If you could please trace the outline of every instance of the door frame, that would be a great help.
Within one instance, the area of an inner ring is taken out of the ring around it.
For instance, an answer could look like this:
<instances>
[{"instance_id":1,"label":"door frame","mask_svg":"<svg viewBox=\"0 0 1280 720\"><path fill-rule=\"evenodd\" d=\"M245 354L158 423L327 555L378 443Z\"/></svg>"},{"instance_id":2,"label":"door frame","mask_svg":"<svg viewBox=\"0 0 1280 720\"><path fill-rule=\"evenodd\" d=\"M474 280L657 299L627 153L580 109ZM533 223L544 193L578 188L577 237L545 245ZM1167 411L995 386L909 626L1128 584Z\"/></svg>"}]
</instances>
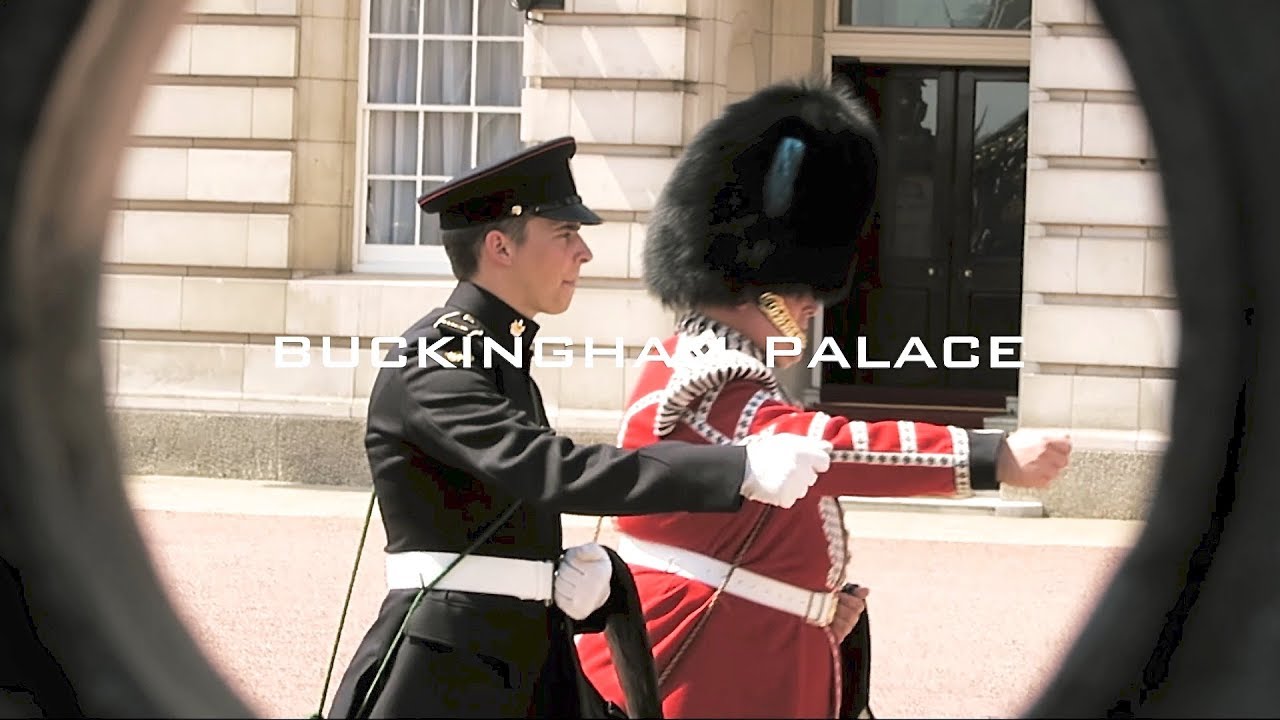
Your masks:
<instances>
[{"instance_id":1,"label":"door frame","mask_svg":"<svg viewBox=\"0 0 1280 720\"><path fill-rule=\"evenodd\" d=\"M955 115L976 102L974 85L958 80L967 75L976 80L1010 78L1011 74L1029 82L1029 54L1020 53L1017 43L1030 38L999 37L966 38L969 52L941 55L919 52L921 44L938 38L918 33L870 33L875 39L871 53L851 52L860 33L827 33L840 41L826 43L822 70L828 82L834 77L836 62L908 66L915 65L956 71L956 81L945 94L954 99L952 103L943 103L944 83L939 84L939 124L944 114L954 122ZM848 385L824 386L822 365L810 369L809 387L805 392L805 401L860 419L875 419L909 407L918 419L928 421L933 415L951 424L961 417L972 420L984 416L1005 414L1009 397L1017 397L1018 388L1011 395L998 391L920 388L895 388ZM951 239L947 262L955 264L957 232L973 220L966 203L963 213L956 204L962 190L967 190L971 173L960 172L966 167L971 168L973 138L965 134L957 134L947 165L953 175L944 209L950 216L949 225L942 233ZM825 308L820 308L814 320L814 334L820 337L825 333ZM947 294L948 312L955 313L952 297L956 291L950 288Z\"/></svg>"},{"instance_id":2,"label":"door frame","mask_svg":"<svg viewBox=\"0 0 1280 720\"><path fill-rule=\"evenodd\" d=\"M834 59L856 59L869 63L903 65L909 64L955 66L1029 68L1031 57L1031 37L1029 32L988 31L984 30L954 30L887 28L841 28L824 32L822 69L829 81ZM830 15L827 22L835 23L835 3L828 2Z\"/></svg>"}]
</instances>

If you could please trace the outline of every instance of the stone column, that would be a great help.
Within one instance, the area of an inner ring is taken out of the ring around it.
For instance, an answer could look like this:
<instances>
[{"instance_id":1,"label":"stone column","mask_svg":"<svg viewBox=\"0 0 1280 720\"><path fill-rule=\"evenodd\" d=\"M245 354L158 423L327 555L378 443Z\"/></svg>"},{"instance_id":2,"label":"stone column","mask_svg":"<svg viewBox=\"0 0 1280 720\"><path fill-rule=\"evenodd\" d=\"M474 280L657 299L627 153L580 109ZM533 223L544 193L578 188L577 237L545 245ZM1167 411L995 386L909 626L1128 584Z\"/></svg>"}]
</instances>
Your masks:
<instances>
[{"instance_id":1,"label":"stone column","mask_svg":"<svg viewBox=\"0 0 1280 720\"><path fill-rule=\"evenodd\" d=\"M1128 518L1140 516L1165 438L1177 344L1177 316L1166 264L1165 217L1147 124L1122 57L1087 0L1035 2L1033 13L1023 324L1025 366L1020 381L1019 424L1024 427L1071 429L1079 453L1066 477L1043 498L1049 514Z\"/></svg>"},{"instance_id":2,"label":"stone column","mask_svg":"<svg viewBox=\"0 0 1280 720\"><path fill-rule=\"evenodd\" d=\"M299 56L296 91L298 105L306 110L296 116L295 138L296 188L291 216L293 225L290 252L290 268L308 274L349 271L351 264L353 182L355 175L358 67L361 0L303 0L300 7Z\"/></svg>"}]
</instances>

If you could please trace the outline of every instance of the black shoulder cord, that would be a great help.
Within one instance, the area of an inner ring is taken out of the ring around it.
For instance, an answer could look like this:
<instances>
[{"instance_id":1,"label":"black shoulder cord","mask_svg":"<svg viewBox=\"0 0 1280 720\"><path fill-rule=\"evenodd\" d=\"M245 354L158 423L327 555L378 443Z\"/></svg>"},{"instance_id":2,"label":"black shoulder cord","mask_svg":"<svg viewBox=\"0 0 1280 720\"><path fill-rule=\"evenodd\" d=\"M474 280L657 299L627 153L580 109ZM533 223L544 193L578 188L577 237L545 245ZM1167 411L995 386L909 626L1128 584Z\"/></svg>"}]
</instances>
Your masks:
<instances>
[{"instance_id":1,"label":"black shoulder cord","mask_svg":"<svg viewBox=\"0 0 1280 720\"><path fill-rule=\"evenodd\" d=\"M363 549L366 543L367 535L376 498L376 490L371 490L369 502L350 580L339 621L339 625L327 671L317 712L310 716L311 720L323 720L324 703L327 696L342 632L345 623Z\"/></svg>"}]
</instances>

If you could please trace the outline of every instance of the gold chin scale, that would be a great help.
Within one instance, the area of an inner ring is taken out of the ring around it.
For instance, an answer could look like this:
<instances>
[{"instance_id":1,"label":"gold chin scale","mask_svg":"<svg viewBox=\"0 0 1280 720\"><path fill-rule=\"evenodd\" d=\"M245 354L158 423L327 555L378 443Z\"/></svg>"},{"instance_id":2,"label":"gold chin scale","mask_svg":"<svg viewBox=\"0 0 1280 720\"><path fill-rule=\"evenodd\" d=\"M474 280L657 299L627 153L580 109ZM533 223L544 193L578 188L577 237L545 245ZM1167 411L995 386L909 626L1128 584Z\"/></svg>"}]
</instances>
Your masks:
<instances>
[{"instance_id":1,"label":"gold chin scale","mask_svg":"<svg viewBox=\"0 0 1280 720\"><path fill-rule=\"evenodd\" d=\"M777 329L787 336L793 337L799 341L801 351L804 351L806 343L806 333L795 320L787 309L782 297L772 292L767 292L760 295L757 301L758 306L761 311Z\"/></svg>"}]
</instances>

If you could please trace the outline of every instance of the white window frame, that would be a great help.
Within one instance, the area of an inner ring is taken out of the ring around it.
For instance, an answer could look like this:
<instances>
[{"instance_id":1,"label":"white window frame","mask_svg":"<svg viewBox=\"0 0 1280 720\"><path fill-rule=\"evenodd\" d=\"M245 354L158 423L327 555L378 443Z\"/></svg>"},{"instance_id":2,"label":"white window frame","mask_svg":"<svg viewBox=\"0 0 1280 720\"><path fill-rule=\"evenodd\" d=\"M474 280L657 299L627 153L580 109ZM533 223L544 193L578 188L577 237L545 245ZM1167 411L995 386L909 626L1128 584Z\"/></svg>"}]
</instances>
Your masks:
<instances>
[{"instance_id":1,"label":"white window frame","mask_svg":"<svg viewBox=\"0 0 1280 720\"><path fill-rule=\"evenodd\" d=\"M893 26L845 25L839 24L839 6L843 0L826 0L825 32L830 33L848 33L908 35L968 35L1013 38L1030 36L1030 28L1024 30L1010 29L962 28ZM853 0L856 13L856 5L859 0ZM1038 0L1031 0L1034 14L1034 3Z\"/></svg>"},{"instance_id":2,"label":"white window frame","mask_svg":"<svg viewBox=\"0 0 1280 720\"><path fill-rule=\"evenodd\" d=\"M368 129L370 113L374 111L408 111L412 112L457 111L464 108L475 117L475 113L512 114L522 121L522 106L436 105L372 103L368 101L369 81L369 52L371 39L454 40L469 39L471 60L471 97L475 98L477 41L519 43L522 48L527 40L527 30L519 37L479 35L478 3L507 0L472 0L471 35L410 34L370 33L372 0L361 0L358 59L356 136L352 223L352 272L376 274L417 275L453 278L452 270L444 248L440 246L375 244L366 242L369 179L406 179L402 176L371 176L368 170ZM476 158L478 140L478 123L471 122L471 158ZM421 155L425 122L418 123L417 152ZM424 214L416 211L414 237L419 235ZM421 86L423 52L418 52L418 86ZM422 176L426 181L448 181L444 176ZM522 67L520 83L525 83Z\"/></svg>"},{"instance_id":3,"label":"white window frame","mask_svg":"<svg viewBox=\"0 0 1280 720\"><path fill-rule=\"evenodd\" d=\"M833 58L839 57L856 57L865 62L874 63L938 65L961 64L1019 67L1029 67L1031 36L1030 31L1008 30L852 26L837 24L840 0L824 0L826 13L822 73L829 80Z\"/></svg>"}]
</instances>

